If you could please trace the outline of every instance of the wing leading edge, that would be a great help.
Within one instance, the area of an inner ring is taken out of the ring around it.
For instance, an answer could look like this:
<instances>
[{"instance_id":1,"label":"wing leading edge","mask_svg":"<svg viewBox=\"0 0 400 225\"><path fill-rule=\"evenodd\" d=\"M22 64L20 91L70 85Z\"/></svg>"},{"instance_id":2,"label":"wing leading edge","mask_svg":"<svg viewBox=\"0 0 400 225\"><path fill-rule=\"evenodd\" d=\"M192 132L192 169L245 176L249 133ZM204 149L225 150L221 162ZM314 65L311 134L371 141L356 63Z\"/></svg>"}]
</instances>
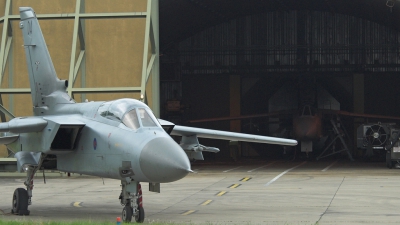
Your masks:
<instances>
[{"instance_id":1,"label":"wing leading edge","mask_svg":"<svg viewBox=\"0 0 400 225\"><path fill-rule=\"evenodd\" d=\"M191 127L182 126L176 125L168 121L163 120L159 119L161 125L170 135L177 136L182 136L180 143L180 145L187 154L189 159L200 160L204 160L202 153L204 151L217 153L220 150L217 148L204 146L199 143L198 138L204 138L225 140L250 142L270 144L286 145L293 146L298 144L296 140L280 138L264 136L231 132L208 129Z\"/></svg>"},{"instance_id":2,"label":"wing leading edge","mask_svg":"<svg viewBox=\"0 0 400 225\"><path fill-rule=\"evenodd\" d=\"M270 144L274 144L294 146L298 144L296 140L264 136L248 134L238 133L232 132L222 131L207 129L182 126L175 125L170 135L185 136L191 136L195 135L200 138L220 139L224 140L237 141L252 142Z\"/></svg>"}]
</instances>

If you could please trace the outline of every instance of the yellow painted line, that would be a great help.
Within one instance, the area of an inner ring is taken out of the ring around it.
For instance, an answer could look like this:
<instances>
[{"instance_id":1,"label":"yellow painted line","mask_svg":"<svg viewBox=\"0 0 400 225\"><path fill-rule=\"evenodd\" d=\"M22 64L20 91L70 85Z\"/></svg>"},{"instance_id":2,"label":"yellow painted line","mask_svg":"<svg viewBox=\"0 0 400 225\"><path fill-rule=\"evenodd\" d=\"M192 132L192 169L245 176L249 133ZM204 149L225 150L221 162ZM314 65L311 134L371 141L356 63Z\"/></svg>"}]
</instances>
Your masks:
<instances>
[{"instance_id":1,"label":"yellow painted line","mask_svg":"<svg viewBox=\"0 0 400 225\"><path fill-rule=\"evenodd\" d=\"M240 180L241 181L248 181L252 178L250 177L246 177Z\"/></svg>"},{"instance_id":2,"label":"yellow painted line","mask_svg":"<svg viewBox=\"0 0 400 225\"><path fill-rule=\"evenodd\" d=\"M186 211L187 212L180 214L183 215L189 215L195 212L195 210L190 210Z\"/></svg>"},{"instance_id":3,"label":"yellow painted line","mask_svg":"<svg viewBox=\"0 0 400 225\"><path fill-rule=\"evenodd\" d=\"M241 184L234 184L232 185L228 188L232 188L231 189L239 187Z\"/></svg>"},{"instance_id":4,"label":"yellow painted line","mask_svg":"<svg viewBox=\"0 0 400 225\"><path fill-rule=\"evenodd\" d=\"M221 196L227 193L226 191L222 191L218 193L217 196Z\"/></svg>"},{"instance_id":5,"label":"yellow painted line","mask_svg":"<svg viewBox=\"0 0 400 225\"><path fill-rule=\"evenodd\" d=\"M74 202L73 205L75 207L82 207L81 203L83 202Z\"/></svg>"},{"instance_id":6,"label":"yellow painted line","mask_svg":"<svg viewBox=\"0 0 400 225\"><path fill-rule=\"evenodd\" d=\"M208 200L204 202L200 205L202 205L204 206L209 204L214 200Z\"/></svg>"}]
</instances>

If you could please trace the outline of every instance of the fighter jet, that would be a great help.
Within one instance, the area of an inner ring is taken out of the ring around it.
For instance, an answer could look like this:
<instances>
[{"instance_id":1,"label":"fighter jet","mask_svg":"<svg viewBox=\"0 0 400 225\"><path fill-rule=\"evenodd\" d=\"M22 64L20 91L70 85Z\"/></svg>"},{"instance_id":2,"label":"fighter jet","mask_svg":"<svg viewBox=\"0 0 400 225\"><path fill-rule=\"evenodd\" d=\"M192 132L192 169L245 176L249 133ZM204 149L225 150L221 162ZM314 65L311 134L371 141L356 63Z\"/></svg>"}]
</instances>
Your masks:
<instances>
[{"instance_id":1,"label":"fighter jet","mask_svg":"<svg viewBox=\"0 0 400 225\"><path fill-rule=\"evenodd\" d=\"M34 116L30 117L14 118L8 122L0 123L0 144L4 144L16 154L18 171L27 173L25 188L17 188L12 197L12 213L18 215L29 215L28 205L32 205L32 196L34 175L40 169L48 168L52 165L60 171L121 180L122 188L119 200L124 207L122 213L122 220L129 223L133 217L136 222L143 222L145 217L142 200L141 182L149 182L149 191L160 192L160 183L172 182L183 178L192 171L189 159L203 159L202 151L218 152L219 149L199 144L198 138L209 138L286 145L296 145L298 141L287 139L228 132L181 126L156 118L150 108L139 100L125 98L106 102L90 102L76 103L66 92L68 81L58 79L35 13L31 7L19 7L21 21L19 26L22 30L29 76ZM183 136L179 145L170 135Z\"/></svg>"}]
</instances>

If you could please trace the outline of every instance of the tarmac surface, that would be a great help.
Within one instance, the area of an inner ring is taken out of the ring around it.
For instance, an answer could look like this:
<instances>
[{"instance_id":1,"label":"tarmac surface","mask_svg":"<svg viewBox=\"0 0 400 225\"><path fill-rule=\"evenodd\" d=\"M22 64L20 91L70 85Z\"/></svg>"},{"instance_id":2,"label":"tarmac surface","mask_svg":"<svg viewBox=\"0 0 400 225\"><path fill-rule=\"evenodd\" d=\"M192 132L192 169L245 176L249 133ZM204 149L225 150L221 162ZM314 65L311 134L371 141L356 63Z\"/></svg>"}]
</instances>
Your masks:
<instances>
[{"instance_id":1,"label":"tarmac surface","mask_svg":"<svg viewBox=\"0 0 400 225\"><path fill-rule=\"evenodd\" d=\"M234 163L195 163L191 168L196 172L179 181L161 185L161 194L148 192L147 183L142 183L144 208L146 215L145 223L160 222L171 222L181 224L280 224L400 224L400 169L387 169L384 162L369 163L363 162L351 162L347 160L335 161L278 161L246 160ZM45 221L49 220L66 221L84 220L97 221L116 221L116 217L121 216L122 207L119 203L120 181L107 179L98 178L73 174L70 178L58 172L46 173L46 185L43 181L42 173L37 174L32 200L33 204L29 208L31 215L26 217L10 215L12 194L16 188L23 187L24 174L0 173L0 220L36 220Z\"/></svg>"}]
</instances>

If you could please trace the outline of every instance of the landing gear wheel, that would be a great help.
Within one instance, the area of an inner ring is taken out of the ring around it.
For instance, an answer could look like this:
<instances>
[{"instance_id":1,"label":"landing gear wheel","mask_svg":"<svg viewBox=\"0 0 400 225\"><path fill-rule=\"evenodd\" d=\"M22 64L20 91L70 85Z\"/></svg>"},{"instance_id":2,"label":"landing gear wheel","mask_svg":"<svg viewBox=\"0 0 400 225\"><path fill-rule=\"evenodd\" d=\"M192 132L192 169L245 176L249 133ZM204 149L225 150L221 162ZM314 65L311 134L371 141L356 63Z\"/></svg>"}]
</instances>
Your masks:
<instances>
[{"instance_id":1,"label":"landing gear wheel","mask_svg":"<svg viewBox=\"0 0 400 225\"><path fill-rule=\"evenodd\" d=\"M145 214L143 207L139 206L138 208L138 212L136 216L135 217L135 221L138 223L142 223L144 222Z\"/></svg>"},{"instance_id":2,"label":"landing gear wheel","mask_svg":"<svg viewBox=\"0 0 400 225\"><path fill-rule=\"evenodd\" d=\"M122 218L123 222L131 222L133 213L133 210L131 206L126 206L128 205L124 206L122 213Z\"/></svg>"},{"instance_id":3,"label":"landing gear wheel","mask_svg":"<svg viewBox=\"0 0 400 225\"><path fill-rule=\"evenodd\" d=\"M29 215L30 213L30 211L28 209L28 201L29 199L27 191L23 188L17 188L14 192L12 202L12 213L18 215Z\"/></svg>"}]
</instances>

